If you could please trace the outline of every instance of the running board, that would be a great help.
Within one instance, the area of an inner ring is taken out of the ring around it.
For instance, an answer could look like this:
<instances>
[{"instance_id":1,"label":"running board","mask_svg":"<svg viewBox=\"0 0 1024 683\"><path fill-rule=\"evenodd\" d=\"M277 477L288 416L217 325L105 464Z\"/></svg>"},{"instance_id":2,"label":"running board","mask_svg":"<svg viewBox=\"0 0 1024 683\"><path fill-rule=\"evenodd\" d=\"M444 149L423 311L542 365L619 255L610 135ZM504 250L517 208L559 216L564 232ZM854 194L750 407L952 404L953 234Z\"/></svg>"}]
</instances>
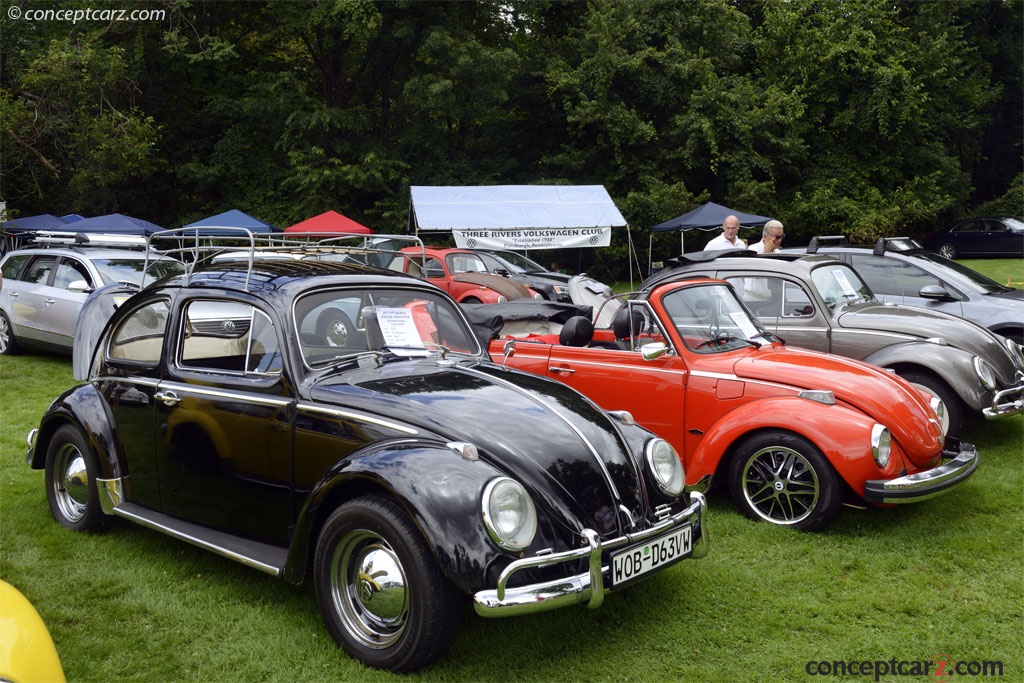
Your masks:
<instances>
[{"instance_id":1,"label":"running board","mask_svg":"<svg viewBox=\"0 0 1024 683\"><path fill-rule=\"evenodd\" d=\"M115 515L199 547L276 577L281 576L287 559L288 549L247 539L184 521L133 503L121 503L112 510Z\"/></svg>"}]
</instances>

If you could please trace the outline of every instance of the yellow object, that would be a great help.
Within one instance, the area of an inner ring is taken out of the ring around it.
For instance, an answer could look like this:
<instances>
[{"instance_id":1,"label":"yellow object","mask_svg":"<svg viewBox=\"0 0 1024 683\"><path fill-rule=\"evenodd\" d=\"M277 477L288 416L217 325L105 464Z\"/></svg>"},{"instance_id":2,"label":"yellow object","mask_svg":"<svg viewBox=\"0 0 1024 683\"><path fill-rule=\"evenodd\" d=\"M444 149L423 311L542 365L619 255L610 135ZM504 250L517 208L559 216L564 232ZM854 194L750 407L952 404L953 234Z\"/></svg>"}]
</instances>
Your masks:
<instances>
[{"instance_id":1,"label":"yellow object","mask_svg":"<svg viewBox=\"0 0 1024 683\"><path fill-rule=\"evenodd\" d=\"M39 614L25 596L7 582L0 580L0 680L16 683L64 683L65 678L56 648L46 627Z\"/></svg>"}]
</instances>

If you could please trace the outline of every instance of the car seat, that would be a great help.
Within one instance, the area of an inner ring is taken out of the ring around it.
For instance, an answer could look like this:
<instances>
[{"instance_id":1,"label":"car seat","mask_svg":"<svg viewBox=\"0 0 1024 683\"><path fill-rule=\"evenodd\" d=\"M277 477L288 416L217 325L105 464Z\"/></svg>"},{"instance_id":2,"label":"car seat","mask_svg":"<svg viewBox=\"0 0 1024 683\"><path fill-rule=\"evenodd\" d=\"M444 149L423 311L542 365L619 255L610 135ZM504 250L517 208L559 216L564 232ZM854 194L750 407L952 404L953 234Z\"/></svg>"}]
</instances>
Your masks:
<instances>
[{"instance_id":1,"label":"car seat","mask_svg":"<svg viewBox=\"0 0 1024 683\"><path fill-rule=\"evenodd\" d=\"M559 343L564 346L579 347L584 347L589 345L593 339L594 331L594 327L589 318L582 316L574 316L565 321L560 331L559 336Z\"/></svg>"}]
</instances>

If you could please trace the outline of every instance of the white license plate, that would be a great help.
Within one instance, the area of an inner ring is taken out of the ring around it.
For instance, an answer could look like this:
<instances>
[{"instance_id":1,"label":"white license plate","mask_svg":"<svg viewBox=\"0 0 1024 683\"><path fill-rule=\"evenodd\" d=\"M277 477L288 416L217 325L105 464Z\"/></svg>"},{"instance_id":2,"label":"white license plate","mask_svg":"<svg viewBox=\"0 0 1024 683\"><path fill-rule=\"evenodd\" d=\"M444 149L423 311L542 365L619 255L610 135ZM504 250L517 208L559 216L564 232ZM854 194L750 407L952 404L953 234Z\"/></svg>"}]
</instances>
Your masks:
<instances>
[{"instance_id":1,"label":"white license plate","mask_svg":"<svg viewBox=\"0 0 1024 683\"><path fill-rule=\"evenodd\" d=\"M657 571L689 555L692 550L692 530L690 524L676 529L650 540L611 555L611 583L613 587L635 580L652 572Z\"/></svg>"}]
</instances>

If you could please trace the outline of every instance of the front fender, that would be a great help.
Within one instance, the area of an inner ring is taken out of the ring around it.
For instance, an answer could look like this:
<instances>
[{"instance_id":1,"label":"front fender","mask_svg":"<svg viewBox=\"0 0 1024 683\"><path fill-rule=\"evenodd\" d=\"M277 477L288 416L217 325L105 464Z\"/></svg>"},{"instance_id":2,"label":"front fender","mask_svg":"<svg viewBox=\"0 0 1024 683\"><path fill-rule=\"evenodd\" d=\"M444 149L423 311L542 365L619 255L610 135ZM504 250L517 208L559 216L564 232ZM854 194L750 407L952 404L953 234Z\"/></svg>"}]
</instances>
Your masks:
<instances>
[{"instance_id":1,"label":"front fender","mask_svg":"<svg viewBox=\"0 0 1024 683\"><path fill-rule=\"evenodd\" d=\"M333 466L311 491L298 517L296 531L285 570L285 579L296 582L301 581L323 523L330 514L347 499L368 492L385 493L400 503L422 534L443 573L462 591L470 593L485 586L491 565L503 558L502 566L514 558L500 551L490 540L482 521L481 498L485 484L502 473L484 460L468 460L442 445L419 442L392 442L374 445L372 449L354 454Z\"/></svg>"},{"instance_id":2,"label":"front fender","mask_svg":"<svg viewBox=\"0 0 1024 683\"><path fill-rule=\"evenodd\" d=\"M120 464L123 460L119 438L112 427L113 419L103 398L92 384L84 384L69 389L55 399L48 408L41 419L38 431L25 457L32 469L43 469L49 444L54 433L64 424L73 424L83 432L96 457L100 472L99 477L104 479L121 477L122 471Z\"/></svg>"},{"instance_id":3,"label":"front fender","mask_svg":"<svg viewBox=\"0 0 1024 683\"><path fill-rule=\"evenodd\" d=\"M884 471L878 467L871 454L871 432L876 420L852 407L841 404L828 405L794 396L765 397L742 405L742 409L727 412L707 430L686 467L687 485L693 489L703 478L713 476L721 463L731 456L733 449L744 437L759 431L784 431L799 435L811 442L823 453L846 483L855 491L863 491L867 478L882 479L897 475L902 467L902 458L893 456Z\"/></svg>"},{"instance_id":4,"label":"front fender","mask_svg":"<svg viewBox=\"0 0 1024 683\"><path fill-rule=\"evenodd\" d=\"M893 368L898 372L903 369L915 369L939 376L972 411L979 411L991 404L991 392L984 389L974 368L974 355L957 347L927 342L912 342L885 347L864 358L864 361L883 368Z\"/></svg>"}]
</instances>

